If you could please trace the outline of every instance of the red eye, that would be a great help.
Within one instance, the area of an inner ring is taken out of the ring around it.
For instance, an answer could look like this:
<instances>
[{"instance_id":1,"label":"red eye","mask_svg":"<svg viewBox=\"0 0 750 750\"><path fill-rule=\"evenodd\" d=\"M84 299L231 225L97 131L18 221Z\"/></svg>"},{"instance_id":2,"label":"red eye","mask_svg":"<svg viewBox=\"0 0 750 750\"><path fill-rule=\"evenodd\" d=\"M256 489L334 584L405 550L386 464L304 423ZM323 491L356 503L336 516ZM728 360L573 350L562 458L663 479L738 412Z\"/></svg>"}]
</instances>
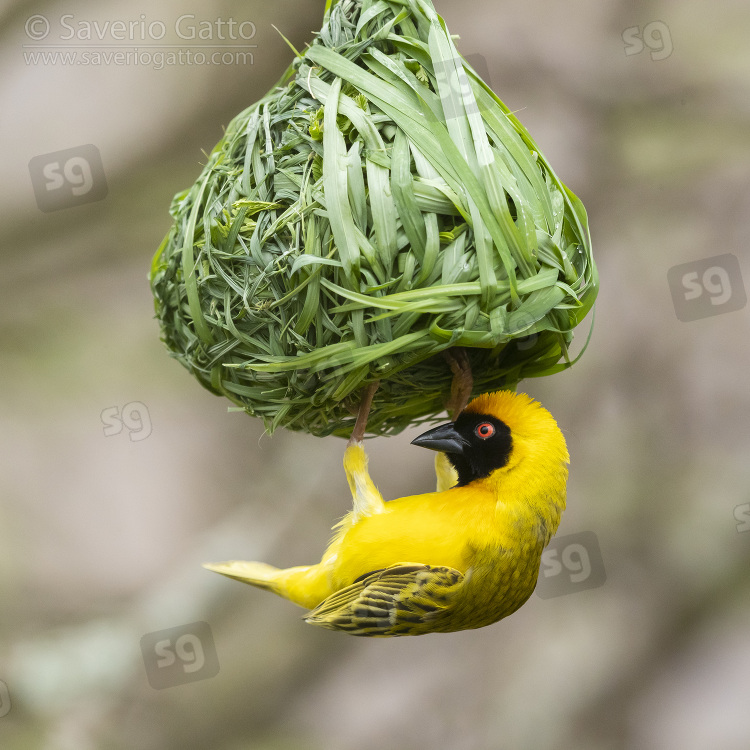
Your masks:
<instances>
[{"instance_id":1,"label":"red eye","mask_svg":"<svg viewBox=\"0 0 750 750\"><path fill-rule=\"evenodd\" d=\"M483 439L487 439L491 437L495 434L495 428L493 424L488 422L485 422L478 425L475 429L475 433L479 438Z\"/></svg>"}]
</instances>

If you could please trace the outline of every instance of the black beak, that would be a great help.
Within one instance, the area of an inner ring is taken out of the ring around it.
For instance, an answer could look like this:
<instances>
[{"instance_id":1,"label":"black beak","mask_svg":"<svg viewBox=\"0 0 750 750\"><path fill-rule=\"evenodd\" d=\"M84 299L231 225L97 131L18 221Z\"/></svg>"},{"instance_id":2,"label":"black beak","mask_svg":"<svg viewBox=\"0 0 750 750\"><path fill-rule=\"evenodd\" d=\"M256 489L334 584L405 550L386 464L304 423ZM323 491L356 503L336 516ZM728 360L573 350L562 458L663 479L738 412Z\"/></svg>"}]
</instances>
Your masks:
<instances>
[{"instance_id":1,"label":"black beak","mask_svg":"<svg viewBox=\"0 0 750 750\"><path fill-rule=\"evenodd\" d=\"M414 439L411 444L433 450L453 454L462 455L469 444L455 429L454 423L447 423L431 429Z\"/></svg>"}]
</instances>

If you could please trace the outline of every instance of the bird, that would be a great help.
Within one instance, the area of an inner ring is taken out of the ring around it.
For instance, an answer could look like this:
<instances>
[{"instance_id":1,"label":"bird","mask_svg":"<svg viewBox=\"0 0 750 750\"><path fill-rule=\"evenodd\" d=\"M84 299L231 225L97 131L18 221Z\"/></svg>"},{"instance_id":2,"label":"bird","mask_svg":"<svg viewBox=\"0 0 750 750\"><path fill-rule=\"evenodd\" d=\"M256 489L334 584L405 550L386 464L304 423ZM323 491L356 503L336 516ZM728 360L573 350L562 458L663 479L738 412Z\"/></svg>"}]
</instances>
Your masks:
<instances>
[{"instance_id":1,"label":"bird","mask_svg":"<svg viewBox=\"0 0 750 750\"><path fill-rule=\"evenodd\" d=\"M452 632L485 627L517 611L529 599L537 583L542 553L556 531L565 508L569 458L565 439L553 416L540 403L524 393L507 390L482 394L469 402L453 421L432 428L412 440L412 444L438 452L436 459L437 491L385 501L368 473L368 460L362 440L351 440L344 454L344 468L353 499L353 509L333 527L334 534L319 564L282 569L260 562L234 561L204 564L209 570L277 594L309 610L303 619L310 624L359 636L388 637Z\"/></svg>"}]
</instances>

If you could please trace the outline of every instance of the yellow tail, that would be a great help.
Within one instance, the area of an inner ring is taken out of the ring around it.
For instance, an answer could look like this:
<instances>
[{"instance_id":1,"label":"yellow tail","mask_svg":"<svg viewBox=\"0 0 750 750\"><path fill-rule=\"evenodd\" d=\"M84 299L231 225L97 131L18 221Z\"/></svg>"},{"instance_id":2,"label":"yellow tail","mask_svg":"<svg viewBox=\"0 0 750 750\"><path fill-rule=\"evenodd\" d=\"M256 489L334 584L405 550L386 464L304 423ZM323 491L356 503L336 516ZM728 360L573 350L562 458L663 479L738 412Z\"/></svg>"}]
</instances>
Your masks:
<instances>
[{"instance_id":1,"label":"yellow tail","mask_svg":"<svg viewBox=\"0 0 750 750\"><path fill-rule=\"evenodd\" d=\"M286 569L280 569L262 562L236 561L230 561L221 563L206 563L202 567L228 577L259 588L269 590L303 607L311 609L332 593L325 573L319 565L294 567Z\"/></svg>"},{"instance_id":2,"label":"yellow tail","mask_svg":"<svg viewBox=\"0 0 750 750\"><path fill-rule=\"evenodd\" d=\"M207 563L202 566L207 569L248 584L261 588L271 590L278 594L277 586L274 581L277 573L281 572L279 569L262 562L230 561L219 563Z\"/></svg>"}]
</instances>

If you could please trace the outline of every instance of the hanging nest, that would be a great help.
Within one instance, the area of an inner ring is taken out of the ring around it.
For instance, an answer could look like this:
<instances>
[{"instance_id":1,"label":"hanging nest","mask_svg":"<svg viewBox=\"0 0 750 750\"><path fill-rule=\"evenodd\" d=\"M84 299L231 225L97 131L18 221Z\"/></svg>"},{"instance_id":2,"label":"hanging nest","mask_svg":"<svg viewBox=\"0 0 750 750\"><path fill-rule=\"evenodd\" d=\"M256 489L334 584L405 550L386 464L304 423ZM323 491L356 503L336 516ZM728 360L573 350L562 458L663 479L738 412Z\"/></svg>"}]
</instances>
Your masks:
<instances>
[{"instance_id":1,"label":"hanging nest","mask_svg":"<svg viewBox=\"0 0 750 750\"><path fill-rule=\"evenodd\" d=\"M354 421L350 408L364 385L380 380L367 430L374 434L392 434L436 416L450 395L452 372L441 351L462 346L473 368L475 393L514 387L521 379L555 373L570 365L567 352L574 328L593 306L598 283L583 204L559 180L526 130L458 53L448 31L429 0L328 0L323 28L304 53L298 53L276 88L233 119L194 186L176 196L170 210L175 222L153 259L151 283L164 342L175 357L214 393L225 396L253 416L262 417L269 432L281 426L318 435L349 435Z\"/></svg>"}]
</instances>

